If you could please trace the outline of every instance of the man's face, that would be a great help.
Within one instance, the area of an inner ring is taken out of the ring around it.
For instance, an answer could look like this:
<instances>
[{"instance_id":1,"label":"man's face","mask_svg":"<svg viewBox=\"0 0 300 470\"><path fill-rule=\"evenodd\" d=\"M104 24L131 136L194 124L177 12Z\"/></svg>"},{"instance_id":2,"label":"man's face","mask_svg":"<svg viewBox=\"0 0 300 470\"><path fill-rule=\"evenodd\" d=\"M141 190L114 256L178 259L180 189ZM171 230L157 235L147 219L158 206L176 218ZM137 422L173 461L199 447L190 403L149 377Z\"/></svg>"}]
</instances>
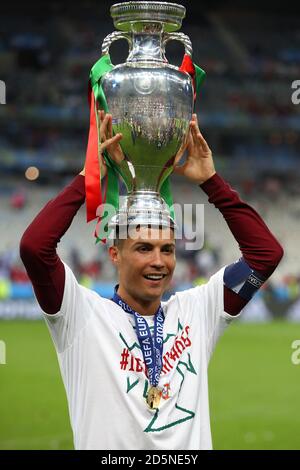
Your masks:
<instances>
[{"instance_id":1,"label":"man's face","mask_svg":"<svg viewBox=\"0 0 300 470\"><path fill-rule=\"evenodd\" d=\"M165 229L141 227L135 234L134 238L129 238L122 241L119 246L110 247L109 252L111 259L118 269L120 285L133 297L142 301L153 301L161 297L166 290L172 278L176 263L175 252L175 243L173 230Z\"/></svg>"}]
</instances>

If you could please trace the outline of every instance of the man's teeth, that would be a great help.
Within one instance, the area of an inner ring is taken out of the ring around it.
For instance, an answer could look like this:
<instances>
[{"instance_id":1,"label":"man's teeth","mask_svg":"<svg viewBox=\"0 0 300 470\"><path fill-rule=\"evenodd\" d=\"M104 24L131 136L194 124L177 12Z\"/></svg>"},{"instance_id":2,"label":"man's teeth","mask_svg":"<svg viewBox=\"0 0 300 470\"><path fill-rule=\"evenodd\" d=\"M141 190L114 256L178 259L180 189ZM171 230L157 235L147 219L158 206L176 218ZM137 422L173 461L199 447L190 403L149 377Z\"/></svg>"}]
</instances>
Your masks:
<instances>
[{"instance_id":1,"label":"man's teeth","mask_svg":"<svg viewBox=\"0 0 300 470\"><path fill-rule=\"evenodd\" d=\"M150 280L160 280L165 276L163 275L145 275L146 278Z\"/></svg>"}]
</instances>

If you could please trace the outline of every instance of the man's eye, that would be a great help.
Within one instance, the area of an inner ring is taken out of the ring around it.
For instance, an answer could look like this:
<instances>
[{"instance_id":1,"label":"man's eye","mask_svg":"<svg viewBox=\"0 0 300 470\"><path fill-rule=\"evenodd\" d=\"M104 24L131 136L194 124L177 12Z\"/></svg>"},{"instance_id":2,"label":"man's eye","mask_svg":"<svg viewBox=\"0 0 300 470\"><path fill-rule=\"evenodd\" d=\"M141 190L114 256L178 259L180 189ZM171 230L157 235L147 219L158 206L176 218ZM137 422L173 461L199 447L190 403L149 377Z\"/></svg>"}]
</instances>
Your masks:
<instances>
[{"instance_id":1,"label":"man's eye","mask_svg":"<svg viewBox=\"0 0 300 470\"><path fill-rule=\"evenodd\" d=\"M142 246L138 248L138 251L145 252L149 251L149 247L143 246Z\"/></svg>"},{"instance_id":2,"label":"man's eye","mask_svg":"<svg viewBox=\"0 0 300 470\"><path fill-rule=\"evenodd\" d=\"M174 248L172 247L167 247L165 248L161 251L168 253L173 253L174 252Z\"/></svg>"}]
</instances>

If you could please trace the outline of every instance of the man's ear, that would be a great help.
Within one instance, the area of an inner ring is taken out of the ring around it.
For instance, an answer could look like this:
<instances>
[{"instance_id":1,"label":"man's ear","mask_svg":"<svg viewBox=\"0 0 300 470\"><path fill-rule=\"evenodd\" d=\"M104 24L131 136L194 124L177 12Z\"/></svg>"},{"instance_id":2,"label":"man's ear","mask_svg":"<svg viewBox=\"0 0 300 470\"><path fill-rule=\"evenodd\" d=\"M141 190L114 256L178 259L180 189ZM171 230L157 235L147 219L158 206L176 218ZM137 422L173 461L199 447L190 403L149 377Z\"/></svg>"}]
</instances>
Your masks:
<instances>
[{"instance_id":1,"label":"man's ear","mask_svg":"<svg viewBox=\"0 0 300 470\"><path fill-rule=\"evenodd\" d=\"M116 266L118 265L119 257L119 248L117 246L113 245L114 246L109 247L108 254L109 252L109 256L113 264Z\"/></svg>"}]
</instances>

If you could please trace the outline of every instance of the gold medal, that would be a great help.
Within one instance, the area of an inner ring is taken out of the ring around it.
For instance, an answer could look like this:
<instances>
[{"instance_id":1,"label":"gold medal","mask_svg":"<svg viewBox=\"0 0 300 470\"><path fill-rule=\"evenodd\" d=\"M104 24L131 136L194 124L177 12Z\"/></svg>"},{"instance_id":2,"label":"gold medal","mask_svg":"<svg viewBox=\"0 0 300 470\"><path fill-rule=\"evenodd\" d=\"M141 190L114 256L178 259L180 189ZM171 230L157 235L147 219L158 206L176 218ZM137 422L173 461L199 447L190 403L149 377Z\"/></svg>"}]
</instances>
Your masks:
<instances>
[{"instance_id":1,"label":"gold medal","mask_svg":"<svg viewBox=\"0 0 300 470\"><path fill-rule=\"evenodd\" d=\"M146 401L150 409L158 409L162 394L162 390L161 389L157 387L151 386L148 392Z\"/></svg>"}]
</instances>

